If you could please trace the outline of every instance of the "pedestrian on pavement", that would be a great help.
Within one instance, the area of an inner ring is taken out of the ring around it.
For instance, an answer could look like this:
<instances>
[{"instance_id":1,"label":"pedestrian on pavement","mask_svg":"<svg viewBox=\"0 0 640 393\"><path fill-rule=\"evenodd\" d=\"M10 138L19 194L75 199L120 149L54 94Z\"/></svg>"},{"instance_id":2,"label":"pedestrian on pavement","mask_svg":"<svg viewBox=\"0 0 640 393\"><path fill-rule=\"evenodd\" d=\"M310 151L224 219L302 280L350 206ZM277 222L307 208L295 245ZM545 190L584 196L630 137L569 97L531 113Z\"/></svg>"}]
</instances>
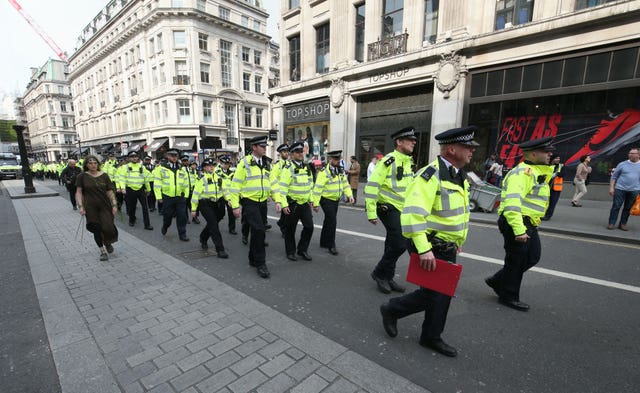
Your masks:
<instances>
[{"instance_id":1,"label":"pedestrian on pavement","mask_svg":"<svg viewBox=\"0 0 640 393\"><path fill-rule=\"evenodd\" d=\"M556 205L560 197L563 185L563 180L565 173L565 167L561 162L561 158L558 154L553 154L550 159L553 166L553 172L550 182L549 180L550 192L549 205L544 216L540 220L546 221L550 220L553 215Z\"/></svg>"},{"instance_id":2,"label":"pedestrian on pavement","mask_svg":"<svg viewBox=\"0 0 640 393\"><path fill-rule=\"evenodd\" d=\"M200 210L207 224L201 232L199 237L202 249L208 249L207 243L210 236L215 246L218 258L226 259L229 256L225 250L221 234L219 228L219 222L224 218L226 204L223 195L223 180L214 170L214 160L210 159L205 159L202 164L204 172L202 177L195 184L191 200L191 213L192 217L196 216L198 210Z\"/></svg>"},{"instance_id":3,"label":"pedestrian on pavement","mask_svg":"<svg viewBox=\"0 0 640 393\"><path fill-rule=\"evenodd\" d=\"M413 181L413 161L412 154L417 140L414 127L406 127L390 135L395 145L395 150L382 158L381 162L377 164L364 190L367 219L375 226L378 222L378 216L382 222L386 230L384 249L384 254L371 274L372 279L376 282L378 290L388 295L391 291L404 292L406 288L394 281L396 263L399 257L406 251L407 241L402 235L400 216L405 198L407 186Z\"/></svg>"},{"instance_id":4,"label":"pedestrian on pavement","mask_svg":"<svg viewBox=\"0 0 640 393\"><path fill-rule=\"evenodd\" d=\"M137 203L140 202L144 225L144 229L149 230L154 230L150 223L147 201L147 194L151 192L150 182L151 174L141 163L137 152L134 151L128 154L129 159L129 163L118 168L117 179L117 187L121 194L125 196L128 217L129 221L129 226L135 226L136 220L136 213Z\"/></svg>"},{"instance_id":5,"label":"pedestrian on pavement","mask_svg":"<svg viewBox=\"0 0 640 393\"><path fill-rule=\"evenodd\" d=\"M172 222L174 215L176 216L176 223L180 241L190 241L186 234L187 213L185 197L189 195L189 190L188 173L183 169L178 161L178 151L175 149L171 149L166 152L167 158L167 162L161 166L156 175L154 181L154 190L157 202L162 205L163 223L161 230L162 235L166 235L168 229Z\"/></svg>"},{"instance_id":6,"label":"pedestrian on pavement","mask_svg":"<svg viewBox=\"0 0 640 393\"><path fill-rule=\"evenodd\" d=\"M497 158L496 154L494 153L489 156L484 162L483 166L484 174L484 180L488 183L490 179L494 174L495 176L495 172L491 170L492 166L496 162Z\"/></svg>"},{"instance_id":7,"label":"pedestrian on pavement","mask_svg":"<svg viewBox=\"0 0 640 393\"><path fill-rule=\"evenodd\" d=\"M222 200L225 206L228 219L228 232L233 235L237 235L236 226L236 219L233 213L233 210L229 202L229 194L233 176L235 171L231 169L231 160L229 156L225 155L220 158L220 164L217 168L217 174L222 180L223 198Z\"/></svg>"},{"instance_id":8,"label":"pedestrian on pavement","mask_svg":"<svg viewBox=\"0 0 640 393\"><path fill-rule=\"evenodd\" d=\"M116 186L106 173L101 171L99 160L93 154L86 157L84 164L84 172L78 175L76 181L76 199L80 208L80 214L86 217L86 227L88 231L94 234L94 239L100 250L100 260L104 261L108 260L108 253L113 253L114 250L113 245L118 239L118 232L114 222L114 217L117 212L117 204L115 194L115 190Z\"/></svg>"},{"instance_id":9,"label":"pedestrian on pavement","mask_svg":"<svg viewBox=\"0 0 640 393\"><path fill-rule=\"evenodd\" d=\"M150 174L149 180L149 186L152 191L148 192L147 199L147 204L150 212L154 212L156 203L155 197L155 193L153 192L154 186L154 176L153 172L156 166L152 161L152 157L148 155L144 158L143 166L148 170Z\"/></svg>"},{"instance_id":10,"label":"pedestrian on pavement","mask_svg":"<svg viewBox=\"0 0 640 393\"><path fill-rule=\"evenodd\" d=\"M340 200L344 198L350 203L354 204L354 200L350 186L340 162L342 150L327 152L329 163L318 175L313 190L311 202L313 208L316 213L321 206L324 216L320 239L320 248L326 248L333 256L338 254L335 241L337 224L337 214Z\"/></svg>"},{"instance_id":11,"label":"pedestrian on pavement","mask_svg":"<svg viewBox=\"0 0 640 393\"><path fill-rule=\"evenodd\" d=\"M474 151L479 144L474 141L475 125L446 131L434 136L440 146L440 154L437 159L416 173L416 180L407 187L406 198L401 215L402 231L404 236L410 239L410 252L419 254L420 266L428 271L434 271L436 267L436 258L454 263L461 248L466 239L469 226L469 185L463 167L471 162ZM450 303L451 297L429 289L422 287L411 293L391 299L380 307L385 330L390 337L397 337L397 320L415 313L425 311L419 344L451 357L457 356L457 350L443 341L441 335L444 329Z\"/></svg>"},{"instance_id":12,"label":"pedestrian on pavement","mask_svg":"<svg viewBox=\"0 0 640 393\"><path fill-rule=\"evenodd\" d=\"M382 155L375 154L371 159L367 169L367 182L368 182L376 166L379 159L382 158Z\"/></svg>"},{"instance_id":13,"label":"pedestrian on pavement","mask_svg":"<svg viewBox=\"0 0 640 393\"><path fill-rule=\"evenodd\" d=\"M73 159L69 159L67 163L67 167L62 171L61 176L62 181L69 193L70 199L71 205L72 203L73 210L77 210L76 191L76 180L77 176L81 173L81 169L76 165L76 161Z\"/></svg>"},{"instance_id":14,"label":"pedestrian on pavement","mask_svg":"<svg viewBox=\"0 0 640 393\"><path fill-rule=\"evenodd\" d=\"M627 223L630 215L630 211L640 191L640 156L638 148L632 148L628 154L629 159L618 164L614 170L610 182L609 193L613 198L613 202L611 207L607 229L614 229L621 206L622 212L619 223L618 228L624 231L628 231Z\"/></svg>"},{"instance_id":15,"label":"pedestrian on pavement","mask_svg":"<svg viewBox=\"0 0 640 393\"><path fill-rule=\"evenodd\" d=\"M577 167L575 176L574 183L576 190L571 202L572 207L580 207L582 206L579 202L582 197L587 193L588 178L592 171L592 167L589 165L592 157L585 155L580 158L581 163Z\"/></svg>"},{"instance_id":16,"label":"pedestrian on pavement","mask_svg":"<svg viewBox=\"0 0 640 393\"><path fill-rule=\"evenodd\" d=\"M229 196L234 216L239 219L241 214L244 222L250 227L249 262L250 266L256 267L257 274L262 278L270 278L270 273L266 265L265 239L267 212L267 200L271 195L271 189L269 181L270 169L269 163L265 158L268 136L258 136L249 140L252 152L240 160L233 178L231 190Z\"/></svg>"},{"instance_id":17,"label":"pedestrian on pavement","mask_svg":"<svg viewBox=\"0 0 640 393\"><path fill-rule=\"evenodd\" d=\"M554 149L551 136L525 142L519 145L523 152L524 160L507 173L504 180L499 211L498 227L504 239L505 258L504 267L492 276L485 279L486 284L494 290L500 303L508 307L521 311L529 310L529 305L520 300L520 291L523 274L539 262L541 255L541 244L537 228L547 209L550 194L549 181L553 173L553 167L549 165L551 153Z\"/></svg>"},{"instance_id":18,"label":"pedestrian on pavement","mask_svg":"<svg viewBox=\"0 0 640 393\"><path fill-rule=\"evenodd\" d=\"M361 167L355 156L350 156L350 166L348 172L347 172L349 176L348 179L352 193L353 199L353 204L357 203L357 196L359 184L360 173Z\"/></svg>"},{"instance_id":19,"label":"pedestrian on pavement","mask_svg":"<svg viewBox=\"0 0 640 393\"><path fill-rule=\"evenodd\" d=\"M274 195L274 199L276 199L279 191L279 181L280 175L283 169L288 169L290 165L289 156L289 145L285 143L278 146L276 150L279 155L279 160L275 162L271 169L270 178L270 182L272 189L272 194ZM284 226L285 218L285 214L281 210L279 221L278 219L277 224L280 229L283 239L285 235Z\"/></svg>"},{"instance_id":20,"label":"pedestrian on pavement","mask_svg":"<svg viewBox=\"0 0 640 393\"><path fill-rule=\"evenodd\" d=\"M502 178L503 170L503 164L501 160L500 159L496 159L496 161L492 163L490 168L489 169L489 175L487 179L489 179L487 181L492 179L493 180L493 184L497 187L501 187Z\"/></svg>"},{"instance_id":21,"label":"pedestrian on pavement","mask_svg":"<svg viewBox=\"0 0 640 393\"><path fill-rule=\"evenodd\" d=\"M308 249L313 232L313 219L310 202L313 185L313 176L308 165L304 165L304 141L296 141L289 148L291 155L291 165L287 168L282 170L279 178L278 191L276 198L276 212L285 214L284 226L285 230L284 235L286 256L289 260L297 261L296 254L306 260L311 261L311 257L308 253ZM299 221L304 225L296 248L295 236L296 228Z\"/></svg>"}]
</instances>

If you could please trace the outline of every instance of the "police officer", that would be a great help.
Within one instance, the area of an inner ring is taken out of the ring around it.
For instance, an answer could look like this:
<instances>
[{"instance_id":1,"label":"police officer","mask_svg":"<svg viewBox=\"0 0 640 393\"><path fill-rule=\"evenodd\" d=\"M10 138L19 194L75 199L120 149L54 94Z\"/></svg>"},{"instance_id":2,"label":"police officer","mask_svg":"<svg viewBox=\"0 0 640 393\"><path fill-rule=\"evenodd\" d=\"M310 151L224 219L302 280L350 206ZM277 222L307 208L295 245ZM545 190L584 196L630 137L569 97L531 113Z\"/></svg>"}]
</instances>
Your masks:
<instances>
[{"instance_id":1,"label":"police officer","mask_svg":"<svg viewBox=\"0 0 640 393\"><path fill-rule=\"evenodd\" d=\"M354 203L352 191L344 170L340 163L342 150L336 150L327 153L329 163L318 175L313 189L312 200L312 205L316 213L320 205L324 213L324 219L321 232L320 241L320 248L326 248L333 256L338 254L336 247L335 238L337 223L336 219L340 200L344 197L348 199L349 203Z\"/></svg>"},{"instance_id":2,"label":"police officer","mask_svg":"<svg viewBox=\"0 0 640 393\"><path fill-rule=\"evenodd\" d=\"M210 236L215 246L218 258L227 259L228 255L224 247L218 224L224 216L225 208L225 201L223 197L223 180L214 170L214 161L211 159L205 159L202 165L204 172L202 177L195 184L191 200L191 205L192 217L196 216L198 209L202 212L207 224L200 234L200 241L202 249L208 249L207 243Z\"/></svg>"},{"instance_id":3,"label":"police officer","mask_svg":"<svg viewBox=\"0 0 640 393\"><path fill-rule=\"evenodd\" d=\"M520 301L520 288L524 272L537 264L541 255L541 245L537 228L547 208L550 194L549 183L554 167L549 165L551 153L554 149L551 136L529 141L518 145L523 150L524 160L507 173L503 181L503 187L500 204L498 225L504 239L505 257L504 267L492 276L485 279L486 284L493 289L498 296L499 303L511 308L521 311L529 310L529 305Z\"/></svg>"},{"instance_id":4,"label":"police officer","mask_svg":"<svg viewBox=\"0 0 640 393\"><path fill-rule=\"evenodd\" d=\"M550 159L550 162L553 167L553 173L549 182L550 189L550 193L549 204L544 216L540 220L546 221L550 220L553 215L556 206L561 194L563 186L563 179L565 175L565 167L561 162L561 158L559 155L553 154Z\"/></svg>"},{"instance_id":5,"label":"police officer","mask_svg":"<svg viewBox=\"0 0 640 393\"><path fill-rule=\"evenodd\" d=\"M230 157L225 155L225 156L220 157L220 165L216 169L217 174L222 180L222 187L224 195L222 200L226 207L226 212L228 216L228 232L233 235L237 235L236 226L236 219L233 213L233 209L229 203L230 198L229 194L234 173L234 170L231 169L231 161Z\"/></svg>"},{"instance_id":6,"label":"police officer","mask_svg":"<svg viewBox=\"0 0 640 393\"><path fill-rule=\"evenodd\" d=\"M134 226L136 219L136 212L137 202L140 202L143 217L144 227L147 230L154 230L150 224L149 213L147 205L147 195L151 190L149 182L150 182L151 173L141 164L137 152L131 152L128 156L130 162L118 169L117 180L117 187L126 200L127 212L129 219L129 226Z\"/></svg>"},{"instance_id":7,"label":"police officer","mask_svg":"<svg viewBox=\"0 0 640 393\"><path fill-rule=\"evenodd\" d=\"M288 168L290 164L289 159L289 145L285 143L278 146L276 150L279 155L279 159L272 167L270 178L272 189L273 194L277 196L278 190L278 186L279 178L281 173L284 168ZM284 212L281 212L279 220L278 219L277 224L280 229L283 239L284 237L284 223L285 217Z\"/></svg>"},{"instance_id":8,"label":"police officer","mask_svg":"<svg viewBox=\"0 0 640 393\"><path fill-rule=\"evenodd\" d=\"M197 172L191 168L190 159L188 155L182 155L181 160L182 169L187 175L188 187L189 191L187 196L187 201L191 200L196 181L198 180ZM196 224L199 224L200 222L196 215L191 221ZM189 210L191 206L187 203L186 208ZM188 218L190 217L187 210L186 214ZM189 220L186 221L189 223Z\"/></svg>"},{"instance_id":9,"label":"police officer","mask_svg":"<svg viewBox=\"0 0 640 393\"><path fill-rule=\"evenodd\" d=\"M185 196L189 195L189 190L188 175L186 171L181 169L181 165L178 162L178 151L174 149L167 150L167 162L160 167L154 179L154 190L157 202L162 205L163 223L161 230L161 234L165 236L175 214L177 227L180 240L185 241L190 241L186 234L186 225L187 221Z\"/></svg>"},{"instance_id":10,"label":"police officer","mask_svg":"<svg viewBox=\"0 0 640 393\"><path fill-rule=\"evenodd\" d=\"M154 189L154 176L153 172L156 166L152 161L152 157L148 155L144 158L143 166L148 170L151 175L149 184L152 190ZM149 212L154 212L156 203L155 198L155 192L149 192L147 196L147 204L149 208Z\"/></svg>"},{"instance_id":11,"label":"police officer","mask_svg":"<svg viewBox=\"0 0 640 393\"><path fill-rule=\"evenodd\" d=\"M297 260L296 253L295 233L298 221L302 221L303 229L297 247L297 255L308 261L313 260L308 253L308 248L313 232L313 220L310 201L313 184L313 175L307 165L303 163L304 151L304 141L296 141L288 148L292 156L290 166L281 171L278 184L278 192L276 196L276 211L285 213L284 223L285 247L287 258L293 261Z\"/></svg>"},{"instance_id":12,"label":"police officer","mask_svg":"<svg viewBox=\"0 0 640 393\"><path fill-rule=\"evenodd\" d=\"M249 140L252 152L240 160L233 178L231 189L229 196L234 216L238 219L242 211L242 219L250 228L251 237L249 247L249 264L256 268L258 275L263 278L270 278L270 273L266 265L265 239L267 207L267 200L271 195L271 189L269 180L270 170L268 163L264 158L266 151L268 136L258 136Z\"/></svg>"},{"instance_id":13,"label":"police officer","mask_svg":"<svg viewBox=\"0 0 640 393\"><path fill-rule=\"evenodd\" d=\"M395 150L382 158L373 171L364 189L367 218L372 224L377 225L379 216L386 230L384 253L371 275L381 293L389 294L391 291L404 292L405 288L394 281L396 261L406 251L407 241L402 235L400 216L404 201L406 188L413 179L413 160L411 155L415 146L417 138L413 127L406 127L391 135L395 145Z\"/></svg>"},{"instance_id":14,"label":"police officer","mask_svg":"<svg viewBox=\"0 0 640 393\"><path fill-rule=\"evenodd\" d=\"M474 140L475 126L447 130L435 136L440 145L440 155L431 163L417 172L415 179L407 188L406 199L401 214L402 234L411 240L410 251L419 255L420 266L430 272L436 269L436 258L455 263L459 249L466 240L470 215L469 210L469 185L462 167L470 163L473 153L478 145ZM397 337L397 319L419 312L425 311L419 344L451 357L457 356L457 350L443 341L441 337L445 324L451 299L449 296L422 287L413 292L393 299L380 307L385 330L390 337Z\"/></svg>"}]
</instances>

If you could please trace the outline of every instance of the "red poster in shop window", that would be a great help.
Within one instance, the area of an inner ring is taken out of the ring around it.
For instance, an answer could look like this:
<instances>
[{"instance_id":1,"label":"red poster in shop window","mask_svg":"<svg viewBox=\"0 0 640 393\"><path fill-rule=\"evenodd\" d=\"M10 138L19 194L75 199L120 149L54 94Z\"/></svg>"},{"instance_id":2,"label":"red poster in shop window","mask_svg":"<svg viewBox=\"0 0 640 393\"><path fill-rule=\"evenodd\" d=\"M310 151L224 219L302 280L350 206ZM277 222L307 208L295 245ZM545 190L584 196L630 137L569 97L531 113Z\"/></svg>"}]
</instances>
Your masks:
<instances>
[{"instance_id":1,"label":"red poster in shop window","mask_svg":"<svg viewBox=\"0 0 640 393\"><path fill-rule=\"evenodd\" d=\"M436 259L436 269L433 271L428 271L420 266L419 259L419 255L415 253L411 253L409 266L406 281L449 296L454 296L462 271L462 265L448 262L440 259Z\"/></svg>"}]
</instances>

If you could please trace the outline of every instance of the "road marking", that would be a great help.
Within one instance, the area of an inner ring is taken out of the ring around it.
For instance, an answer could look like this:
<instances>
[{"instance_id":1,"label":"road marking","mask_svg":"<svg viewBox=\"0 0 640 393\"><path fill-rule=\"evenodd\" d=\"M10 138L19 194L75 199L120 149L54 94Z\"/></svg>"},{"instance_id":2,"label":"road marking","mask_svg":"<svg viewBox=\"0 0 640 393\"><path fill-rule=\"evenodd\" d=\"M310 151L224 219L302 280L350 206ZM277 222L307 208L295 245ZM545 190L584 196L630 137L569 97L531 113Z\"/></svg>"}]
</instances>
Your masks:
<instances>
[{"instance_id":1,"label":"road marking","mask_svg":"<svg viewBox=\"0 0 640 393\"><path fill-rule=\"evenodd\" d=\"M540 273L558 277L566 278L572 280L599 285L612 288L624 290L636 293L640 293L640 287L605 280L569 273L538 267L534 267L529 270ZM504 260L463 252L459 256L480 261L500 265L502 265ZM386 237L356 232L337 228L336 232L380 241L384 241ZM268 216L271 219L278 220L280 217ZM321 225L314 224L315 228L322 229Z\"/></svg>"}]
</instances>

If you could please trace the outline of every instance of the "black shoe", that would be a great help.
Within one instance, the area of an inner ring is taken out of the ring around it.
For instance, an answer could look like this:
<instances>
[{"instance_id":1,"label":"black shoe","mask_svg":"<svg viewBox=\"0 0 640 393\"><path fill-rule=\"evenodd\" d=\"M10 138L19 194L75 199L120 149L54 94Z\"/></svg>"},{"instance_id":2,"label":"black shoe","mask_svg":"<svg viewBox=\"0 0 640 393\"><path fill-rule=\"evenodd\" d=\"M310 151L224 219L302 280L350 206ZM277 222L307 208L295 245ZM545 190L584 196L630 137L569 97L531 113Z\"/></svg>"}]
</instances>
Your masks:
<instances>
[{"instance_id":1,"label":"black shoe","mask_svg":"<svg viewBox=\"0 0 640 393\"><path fill-rule=\"evenodd\" d=\"M403 293L406 291L406 288L403 286L397 283L393 280L389 280L388 282L391 290L396 292Z\"/></svg>"},{"instance_id":2,"label":"black shoe","mask_svg":"<svg viewBox=\"0 0 640 393\"><path fill-rule=\"evenodd\" d=\"M200 241L201 247L202 250L206 250L208 249L208 245L206 241Z\"/></svg>"},{"instance_id":3,"label":"black shoe","mask_svg":"<svg viewBox=\"0 0 640 393\"><path fill-rule=\"evenodd\" d=\"M498 300L500 304L504 305L508 307L516 310L525 312L529 310L529 305L523 302L522 302L515 300L508 300L503 298L499 298Z\"/></svg>"},{"instance_id":4,"label":"black shoe","mask_svg":"<svg viewBox=\"0 0 640 393\"><path fill-rule=\"evenodd\" d=\"M192 222L196 224L200 224L200 220L196 217L192 219Z\"/></svg>"},{"instance_id":5,"label":"black shoe","mask_svg":"<svg viewBox=\"0 0 640 393\"><path fill-rule=\"evenodd\" d=\"M332 247L328 248L329 253L333 255L338 255L338 252L336 248L335 247Z\"/></svg>"},{"instance_id":6,"label":"black shoe","mask_svg":"<svg viewBox=\"0 0 640 393\"><path fill-rule=\"evenodd\" d=\"M154 229L153 226L149 225L148 225L143 228L146 230L152 230Z\"/></svg>"},{"instance_id":7,"label":"black shoe","mask_svg":"<svg viewBox=\"0 0 640 393\"><path fill-rule=\"evenodd\" d=\"M292 261L297 261L297 257L293 254L287 254L287 259L288 259Z\"/></svg>"},{"instance_id":8,"label":"black shoe","mask_svg":"<svg viewBox=\"0 0 640 393\"><path fill-rule=\"evenodd\" d=\"M105 247L108 253L110 254L114 252L114 249L112 245L110 244L105 244Z\"/></svg>"},{"instance_id":9,"label":"black shoe","mask_svg":"<svg viewBox=\"0 0 640 393\"><path fill-rule=\"evenodd\" d=\"M246 245L247 243L248 245L248 237L244 236L242 236L242 243Z\"/></svg>"},{"instance_id":10,"label":"black shoe","mask_svg":"<svg viewBox=\"0 0 640 393\"><path fill-rule=\"evenodd\" d=\"M266 230L270 230L272 227L272 225L270 224L268 224L265 226Z\"/></svg>"},{"instance_id":11,"label":"black shoe","mask_svg":"<svg viewBox=\"0 0 640 393\"><path fill-rule=\"evenodd\" d=\"M265 239L264 244L264 246L267 247L269 246L269 244Z\"/></svg>"},{"instance_id":12,"label":"black shoe","mask_svg":"<svg viewBox=\"0 0 640 393\"><path fill-rule=\"evenodd\" d=\"M385 331L389 337L396 337L398 333L397 328L397 318L393 317L390 312L387 304L382 304L379 309L380 309L380 313L382 317L383 326Z\"/></svg>"},{"instance_id":13,"label":"black shoe","mask_svg":"<svg viewBox=\"0 0 640 393\"><path fill-rule=\"evenodd\" d=\"M442 339L439 338L437 339L420 340L420 345L424 347L429 348L446 356L451 357L457 357L457 350L453 347L445 343Z\"/></svg>"},{"instance_id":14,"label":"black shoe","mask_svg":"<svg viewBox=\"0 0 640 393\"><path fill-rule=\"evenodd\" d=\"M135 223L134 222L130 222L128 223L130 227L136 226L135 225Z\"/></svg>"},{"instance_id":15,"label":"black shoe","mask_svg":"<svg viewBox=\"0 0 640 393\"><path fill-rule=\"evenodd\" d=\"M188 237L183 235L184 236L180 236L179 238L180 240L185 242L189 241L189 238Z\"/></svg>"},{"instance_id":16,"label":"black shoe","mask_svg":"<svg viewBox=\"0 0 640 393\"><path fill-rule=\"evenodd\" d=\"M100 256L99 260L102 261L107 261L108 259L108 254L103 252L100 255Z\"/></svg>"},{"instance_id":17,"label":"black shoe","mask_svg":"<svg viewBox=\"0 0 640 393\"><path fill-rule=\"evenodd\" d=\"M235 229L231 229L230 228L229 233L233 235L237 235L237 231Z\"/></svg>"},{"instance_id":18,"label":"black shoe","mask_svg":"<svg viewBox=\"0 0 640 393\"><path fill-rule=\"evenodd\" d=\"M540 219L543 221L549 221L550 219L550 217L547 217L545 216Z\"/></svg>"},{"instance_id":19,"label":"black shoe","mask_svg":"<svg viewBox=\"0 0 640 393\"><path fill-rule=\"evenodd\" d=\"M77 206L73 206L73 210L78 210Z\"/></svg>"},{"instance_id":20,"label":"black shoe","mask_svg":"<svg viewBox=\"0 0 640 393\"><path fill-rule=\"evenodd\" d=\"M227 259L229 257L228 253L224 250L219 250L217 253L217 257L223 259Z\"/></svg>"},{"instance_id":21,"label":"black shoe","mask_svg":"<svg viewBox=\"0 0 640 393\"><path fill-rule=\"evenodd\" d=\"M257 267L257 273L261 278L265 278L265 279L270 277L270 273L266 265L261 265Z\"/></svg>"},{"instance_id":22,"label":"black shoe","mask_svg":"<svg viewBox=\"0 0 640 393\"><path fill-rule=\"evenodd\" d=\"M376 283L379 291L385 294L387 294L391 293L391 289L389 284L387 280L383 279L377 277L374 272L371 272L371 277Z\"/></svg>"},{"instance_id":23,"label":"black shoe","mask_svg":"<svg viewBox=\"0 0 640 393\"><path fill-rule=\"evenodd\" d=\"M168 228L164 226L161 229L161 233L162 235L166 235L167 231Z\"/></svg>"},{"instance_id":24,"label":"black shoe","mask_svg":"<svg viewBox=\"0 0 640 393\"><path fill-rule=\"evenodd\" d=\"M299 251L298 250L297 255L301 256L304 260L311 261L312 259L312 257L305 251Z\"/></svg>"},{"instance_id":25,"label":"black shoe","mask_svg":"<svg viewBox=\"0 0 640 393\"><path fill-rule=\"evenodd\" d=\"M150 207L149 212L155 212L156 209L155 208L151 208Z\"/></svg>"},{"instance_id":26,"label":"black shoe","mask_svg":"<svg viewBox=\"0 0 640 393\"><path fill-rule=\"evenodd\" d=\"M485 282L495 293L499 297L500 297L500 293L498 284L496 282L492 275L491 277L489 277L485 278Z\"/></svg>"}]
</instances>

